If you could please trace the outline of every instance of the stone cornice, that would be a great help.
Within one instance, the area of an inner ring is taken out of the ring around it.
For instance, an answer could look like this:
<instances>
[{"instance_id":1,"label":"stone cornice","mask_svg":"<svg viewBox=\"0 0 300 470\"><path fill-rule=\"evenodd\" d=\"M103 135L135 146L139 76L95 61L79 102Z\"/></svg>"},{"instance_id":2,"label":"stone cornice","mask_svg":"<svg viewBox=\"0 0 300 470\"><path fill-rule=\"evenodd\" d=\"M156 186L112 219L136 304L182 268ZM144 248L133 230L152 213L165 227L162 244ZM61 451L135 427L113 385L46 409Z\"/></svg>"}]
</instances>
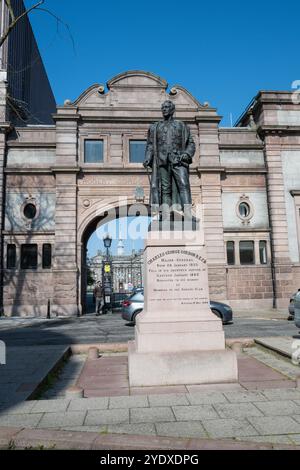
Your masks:
<instances>
[{"instance_id":1,"label":"stone cornice","mask_svg":"<svg viewBox=\"0 0 300 470\"><path fill-rule=\"evenodd\" d=\"M264 145L263 143L251 144L245 144L241 143L237 144L233 143L231 144L219 144L219 149L222 150L233 150L237 151L242 150L262 150L264 149Z\"/></svg>"},{"instance_id":2,"label":"stone cornice","mask_svg":"<svg viewBox=\"0 0 300 470\"><path fill-rule=\"evenodd\" d=\"M56 148L56 143L54 142L27 142L13 141L9 141L8 139L7 144L7 146L11 148Z\"/></svg>"},{"instance_id":3,"label":"stone cornice","mask_svg":"<svg viewBox=\"0 0 300 470\"><path fill-rule=\"evenodd\" d=\"M95 174L101 175L106 174L115 174L123 176L134 174L147 175L146 171L142 168L106 167L107 168L92 167L94 168L76 167L34 167L30 168L18 167L8 167L3 169L6 174L42 174L65 173ZM197 168L190 168L190 174L197 174Z\"/></svg>"},{"instance_id":4,"label":"stone cornice","mask_svg":"<svg viewBox=\"0 0 300 470\"><path fill-rule=\"evenodd\" d=\"M93 122L97 122L120 123L144 123L149 125L155 121L161 120L161 115L153 116L137 116L139 115L133 116L105 116L101 115L97 116L82 116L81 118L82 122L88 123ZM179 119L184 121L184 122L192 124L200 122L209 122L211 121L216 122L220 122L214 116L210 117L205 116L201 117L189 116L185 116L177 115L175 119L179 118Z\"/></svg>"},{"instance_id":5,"label":"stone cornice","mask_svg":"<svg viewBox=\"0 0 300 470\"><path fill-rule=\"evenodd\" d=\"M224 233L228 233L247 232L260 232L258 233L265 232L269 232L272 230L269 228L253 228L249 227L245 228L244 227L240 227L238 228L224 228ZM249 266L251 266L250 264Z\"/></svg>"},{"instance_id":6,"label":"stone cornice","mask_svg":"<svg viewBox=\"0 0 300 470\"><path fill-rule=\"evenodd\" d=\"M264 167L234 167L230 168L229 167L225 168L225 173L233 173L231 174L240 173L247 173L245 174L254 173L258 173L265 174L267 173L267 169Z\"/></svg>"},{"instance_id":7,"label":"stone cornice","mask_svg":"<svg viewBox=\"0 0 300 470\"><path fill-rule=\"evenodd\" d=\"M21 167L7 167L5 168L4 169L4 173L9 174L52 174L52 172L51 168L47 167L37 167L31 168L25 167L27 168Z\"/></svg>"},{"instance_id":8,"label":"stone cornice","mask_svg":"<svg viewBox=\"0 0 300 470\"><path fill-rule=\"evenodd\" d=\"M144 168L113 167L91 167L89 168L76 166L72 167L56 166L54 167L10 167L4 168L4 172L7 174L42 174L65 173L95 174L102 175L116 174L122 176L137 174L144 175L148 175ZM265 167L222 167L213 166L215 167L203 167L199 166L190 168L190 174L213 173L238 174L236 173L243 174L243 173L250 174L266 174L267 172Z\"/></svg>"},{"instance_id":9,"label":"stone cornice","mask_svg":"<svg viewBox=\"0 0 300 470\"><path fill-rule=\"evenodd\" d=\"M37 125L31 125L29 124L25 127L15 126L16 131L18 131L18 133L30 132L35 131L51 131L55 132L56 127L55 124L43 125L45 124Z\"/></svg>"},{"instance_id":10,"label":"stone cornice","mask_svg":"<svg viewBox=\"0 0 300 470\"><path fill-rule=\"evenodd\" d=\"M28 236L29 233L32 236L47 236L51 235L53 236L55 235L55 231L31 231L33 230L27 231L13 231L3 230L2 233L3 235L8 236L17 236L15 235L22 236Z\"/></svg>"},{"instance_id":11,"label":"stone cornice","mask_svg":"<svg viewBox=\"0 0 300 470\"><path fill-rule=\"evenodd\" d=\"M279 134L286 133L284 134L295 133L299 133L300 135L300 126L286 125L273 125L267 126L269 125L265 125L258 127L257 131L260 135L263 134Z\"/></svg>"},{"instance_id":12,"label":"stone cornice","mask_svg":"<svg viewBox=\"0 0 300 470\"><path fill-rule=\"evenodd\" d=\"M194 117L194 121L199 122L214 122L218 123L222 120L223 116L215 115L203 115L199 116L196 116Z\"/></svg>"},{"instance_id":13,"label":"stone cornice","mask_svg":"<svg viewBox=\"0 0 300 470\"><path fill-rule=\"evenodd\" d=\"M198 166L196 169L196 170L198 174L205 173L224 173L225 171L225 167L215 167L217 166L211 167L207 167Z\"/></svg>"},{"instance_id":14,"label":"stone cornice","mask_svg":"<svg viewBox=\"0 0 300 470\"><path fill-rule=\"evenodd\" d=\"M213 173L234 174L263 174L267 173L267 171L265 167L233 167L232 168L226 167L202 167L200 166L196 168L196 170L199 175L202 173Z\"/></svg>"},{"instance_id":15,"label":"stone cornice","mask_svg":"<svg viewBox=\"0 0 300 470\"><path fill-rule=\"evenodd\" d=\"M57 113L59 114L52 114L52 117L54 121L64 120L69 121L78 121L81 119L81 115L79 114L63 114Z\"/></svg>"},{"instance_id":16,"label":"stone cornice","mask_svg":"<svg viewBox=\"0 0 300 470\"><path fill-rule=\"evenodd\" d=\"M9 122L5 122L7 121L3 122L0 122L0 131L4 133L7 133L13 129L13 125Z\"/></svg>"},{"instance_id":17,"label":"stone cornice","mask_svg":"<svg viewBox=\"0 0 300 470\"><path fill-rule=\"evenodd\" d=\"M68 166L53 166L55 167L51 167L50 170L53 173L79 173L81 169L79 168L81 167L76 166L72 167L74 166L66 167Z\"/></svg>"},{"instance_id":18,"label":"stone cornice","mask_svg":"<svg viewBox=\"0 0 300 470\"><path fill-rule=\"evenodd\" d=\"M147 174L146 170L141 166L140 168L138 167L102 167L100 168L96 166L92 167L80 167L80 172L84 174L96 173L97 174L118 174L122 175L135 174ZM194 174L197 172L197 168L193 167L194 168L190 168L190 174Z\"/></svg>"},{"instance_id":19,"label":"stone cornice","mask_svg":"<svg viewBox=\"0 0 300 470\"><path fill-rule=\"evenodd\" d=\"M241 127L219 127L219 133L253 133L255 132L252 128L248 127L244 127L240 126Z\"/></svg>"}]
</instances>

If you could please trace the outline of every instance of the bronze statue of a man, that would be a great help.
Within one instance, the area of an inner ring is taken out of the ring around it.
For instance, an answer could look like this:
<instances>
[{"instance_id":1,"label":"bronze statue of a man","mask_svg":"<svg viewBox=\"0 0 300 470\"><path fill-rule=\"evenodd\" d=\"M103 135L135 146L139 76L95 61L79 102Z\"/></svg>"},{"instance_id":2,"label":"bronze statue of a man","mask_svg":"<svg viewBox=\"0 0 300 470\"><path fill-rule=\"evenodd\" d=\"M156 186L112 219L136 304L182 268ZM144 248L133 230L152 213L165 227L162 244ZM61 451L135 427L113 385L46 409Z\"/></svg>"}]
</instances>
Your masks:
<instances>
[{"instance_id":1,"label":"bronze statue of a man","mask_svg":"<svg viewBox=\"0 0 300 470\"><path fill-rule=\"evenodd\" d=\"M189 166L195 153L195 144L190 132L189 127L183 122L174 119L175 106L172 101L168 100L161 105L163 120L155 123L151 125L148 131L148 137L145 155L144 166L152 168L151 187L151 194L150 203L153 205L166 205L170 208L179 205L186 215L191 216L191 192L189 180Z\"/></svg>"}]
</instances>

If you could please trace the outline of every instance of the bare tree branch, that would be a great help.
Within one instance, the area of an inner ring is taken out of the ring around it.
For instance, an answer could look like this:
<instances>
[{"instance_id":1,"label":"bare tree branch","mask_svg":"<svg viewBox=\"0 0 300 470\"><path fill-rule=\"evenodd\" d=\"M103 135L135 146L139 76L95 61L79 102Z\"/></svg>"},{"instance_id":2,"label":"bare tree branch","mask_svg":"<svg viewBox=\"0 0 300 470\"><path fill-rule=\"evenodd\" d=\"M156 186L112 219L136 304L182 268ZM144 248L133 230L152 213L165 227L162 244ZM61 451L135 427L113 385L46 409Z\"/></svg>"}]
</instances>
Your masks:
<instances>
[{"instance_id":1,"label":"bare tree branch","mask_svg":"<svg viewBox=\"0 0 300 470\"><path fill-rule=\"evenodd\" d=\"M44 2L46 0L41 0L37 3L25 11L20 15L17 17L15 17L11 3L11 0L4 0L6 5L9 10L11 18L9 25L2 35L0 39L0 47L1 47L7 38L10 33L21 19L26 16L32 11L36 9L41 6Z\"/></svg>"},{"instance_id":2,"label":"bare tree branch","mask_svg":"<svg viewBox=\"0 0 300 470\"><path fill-rule=\"evenodd\" d=\"M5 3L9 11L11 17L11 21L14 22L15 20L15 15L11 4L11 0L4 0Z\"/></svg>"},{"instance_id":3,"label":"bare tree branch","mask_svg":"<svg viewBox=\"0 0 300 470\"><path fill-rule=\"evenodd\" d=\"M62 20L62 19L49 10L45 8L41 8L37 6L35 9L36 10L45 12L51 16L56 20L57 24L57 31L58 29L59 24L61 24L66 28L68 32L72 43L74 54L76 54L75 42L71 32L71 30L68 24L63 21Z\"/></svg>"}]
</instances>

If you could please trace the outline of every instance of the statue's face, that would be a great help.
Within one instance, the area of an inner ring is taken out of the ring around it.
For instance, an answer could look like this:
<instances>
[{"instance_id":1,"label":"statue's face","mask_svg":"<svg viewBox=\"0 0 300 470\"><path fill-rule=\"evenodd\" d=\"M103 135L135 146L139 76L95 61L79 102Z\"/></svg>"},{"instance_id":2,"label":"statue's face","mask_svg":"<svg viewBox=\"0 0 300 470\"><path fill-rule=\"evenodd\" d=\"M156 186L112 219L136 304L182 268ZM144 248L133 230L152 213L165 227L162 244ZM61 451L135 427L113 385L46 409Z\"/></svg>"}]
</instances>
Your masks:
<instances>
[{"instance_id":1,"label":"statue's face","mask_svg":"<svg viewBox=\"0 0 300 470\"><path fill-rule=\"evenodd\" d=\"M168 102L164 102L162 105L161 109L162 111L163 117L167 118L168 117L172 115L173 115L174 111L174 107L173 107L172 103Z\"/></svg>"}]
</instances>

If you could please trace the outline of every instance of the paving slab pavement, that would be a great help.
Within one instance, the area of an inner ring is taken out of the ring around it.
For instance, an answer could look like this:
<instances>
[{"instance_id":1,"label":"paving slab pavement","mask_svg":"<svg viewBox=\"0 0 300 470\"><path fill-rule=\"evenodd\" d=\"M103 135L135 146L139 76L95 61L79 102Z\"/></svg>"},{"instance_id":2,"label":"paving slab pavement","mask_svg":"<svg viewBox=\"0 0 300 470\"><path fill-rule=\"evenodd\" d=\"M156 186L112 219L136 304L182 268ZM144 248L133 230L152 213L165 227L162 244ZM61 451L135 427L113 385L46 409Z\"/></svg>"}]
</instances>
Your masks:
<instances>
[{"instance_id":1,"label":"paving slab pavement","mask_svg":"<svg viewBox=\"0 0 300 470\"><path fill-rule=\"evenodd\" d=\"M279 435L277 441L272 435L273 443L244 441L212 439L201 438L195 437L187 438L156 436L150 433L146 435L122 434L100 434L96 432L65 431L49 429L25 429L21 427L0 427L0 449L26 449L31 448L42 449L103 450L178 450L271 450L275 449L294 450L300 450L300 446L295 445L295 443L287 444ZM152 431L154 428L145 427L143 428ZM160 425L163 433L163 425Z\"/></svg>"},{"instance_id":2,"label":"paving slab pavement","mask_svg":"<svg viewBox=\"0 0 300 470\"><path fill-rule=\"evenodd\" d=\"M91 445L104 445L105 440L98 441L99 434L110 433L145 437L146 435L158 438L162 436L172 439L172 445L177 446L176 438L190 439L207 438L212 443L214 439L248 439L258 444L264 442L279 446L287 443L292 446L300 443L300 389L296 387L296 379L299 369L288 361L251 348L246 349L247 354L238 354L240 376L238 384L187 385L183 386L130 388L128 382L126 353L111 355L107 354L95 360L73 356L75 370L67 369L63 381L74 380L79 373L80 384L84 387L87 398L70 400L63 398L63 386L55 395L60 399L34 400L24 401L32 392L41 379L66 351L67 346L40 346L8 349L10 360L6 369L0 366L2 382L0 388L2 395L0 402L0 426L26 428L22 435L25 443L25 432L54 430L72 433L72 429L85 434L97 431L97 436ZM67 447L71 445L69 441L62 437L62 441ZM141 445L141 441L135 441L133 445ZM209 447L208 442L202 443L205 448ZM185 445L191 445L191 441L185 441ZM91 393L100 394L98 398ZM282 338L277 338L278 344Z\"/></svg>"},{"instance_id":3,"label":"paving slab pavement","mask_svg":"<svg viewBox=\"0 0 300 470\"><path fill-rule=\"evenodd\" d=\"M218 440L218 445L227 439L238 439L255 443L275 444L279 446L285 444L292 446L300 443L300 389L289 390L267 389L258 392L236 391L231 395L226 389L212 394L208 405L208 392L194 393L136 396L88 398L57 400L32 400L11 408L0 409L0 445L1 441L1 428L7 427L10 437L12 427L24 427L22 436L25 440L25 427L28 433L26 440L32 435L32 430L41 431L37 436L43 436L43 432L52 430L69 432L72 436L72 430L88 434L95 431L99 437L110 433L124 435L161 437L188 439L203 438L211 441ZM136 442L134 438L130 446L134 446ZM68 449L70 444L63 440ZM202 404L195 405L195 401Z\"/></svg>"}]
</instances>

